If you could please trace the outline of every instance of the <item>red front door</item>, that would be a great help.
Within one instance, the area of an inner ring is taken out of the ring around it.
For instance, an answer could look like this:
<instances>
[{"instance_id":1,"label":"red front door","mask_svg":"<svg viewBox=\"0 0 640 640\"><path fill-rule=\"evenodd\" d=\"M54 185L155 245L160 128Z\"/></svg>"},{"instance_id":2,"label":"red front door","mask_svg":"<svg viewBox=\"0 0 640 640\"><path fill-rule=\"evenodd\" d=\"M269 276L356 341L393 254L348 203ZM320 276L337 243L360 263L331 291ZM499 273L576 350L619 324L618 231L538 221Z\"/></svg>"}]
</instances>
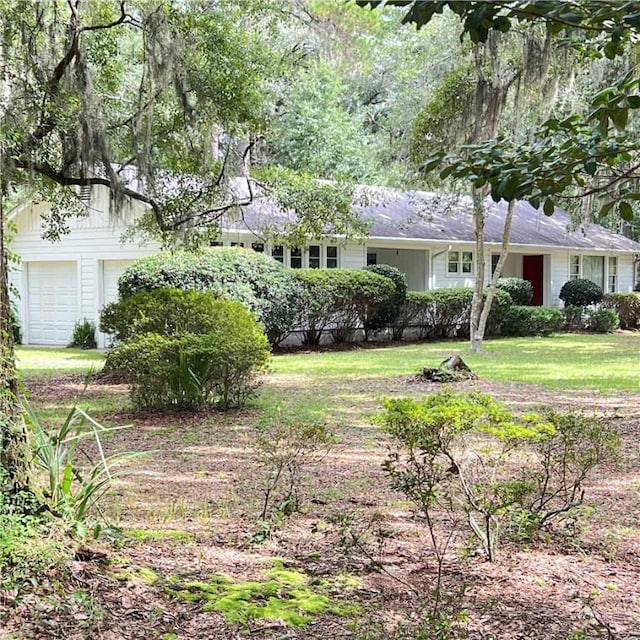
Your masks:
<instances>
[{"instance_id":1,"label":"red front door","mask_svg":"<svg viewBox=\"0 0 640 640\"><path fill-rule=\"evenodd\" d=\"M544 284L543 255L525 255L523 258L523 279L528 280L533 285L533 296L530 304L534 306L542 306L544 298Z\"/></svg>"}]
</instances>

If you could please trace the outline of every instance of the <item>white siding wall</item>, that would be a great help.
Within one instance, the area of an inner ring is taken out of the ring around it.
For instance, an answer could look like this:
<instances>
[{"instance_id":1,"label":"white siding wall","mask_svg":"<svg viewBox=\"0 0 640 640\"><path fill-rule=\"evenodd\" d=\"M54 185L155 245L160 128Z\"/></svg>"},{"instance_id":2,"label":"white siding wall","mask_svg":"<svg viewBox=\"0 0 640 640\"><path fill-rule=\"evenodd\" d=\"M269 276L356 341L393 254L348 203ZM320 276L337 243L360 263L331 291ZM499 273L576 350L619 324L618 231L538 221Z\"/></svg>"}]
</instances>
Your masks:
<instances>
[{"instance_id":1,"label":"white siding wall","mask_svg":"<svg viewBox=\"0 0 640 640\"><path fill-rule=\"evenodd\" d=\"M360 268L366 265L366 248L364 245L356 244L347 244L349 245L339 247L340 258L339 263L340 268Z\"/></svg>"},{"instance_id":2,"label":"white siding wall","mask_svg":"<svg viewBox=\"0 0 640 640\"><path fill-rule=\"evenodd\" d=\"M633 291L634 284L634 270L633 257L629 255L630 256L618 256L618 292L628 292Z\"/></svg>"},{"instance_id":3,"label":"white siding wall","mask_svg":"<svg viewBox=\"0 0 640 640\"><path fill-rule=\"evenodd\" d=\"M146 247L130 243L121 244L120 239L135 211L126 208L120 219L112 218L108 212L109 192L101 188L94 188L90 204L91 212L87 217L70 219L69 223L70 233L63 235L57 243L42 239L41 215L47 211L47 205L43 203L26 203L22 209L17 211L14 220L18 230L10 248L21 258L20 272L14 272L11 278L21 296L17 302L25 340L29 340L28 321L29 296L27 275L29 263L70 261L76 263L77 277L77 299L76 320L90 319L97 322L103 301L101 263L105 260L121 260L132 261L140 257L157 252L160 246L156 243L149 243Z\"/></svg>"}]
</instances>

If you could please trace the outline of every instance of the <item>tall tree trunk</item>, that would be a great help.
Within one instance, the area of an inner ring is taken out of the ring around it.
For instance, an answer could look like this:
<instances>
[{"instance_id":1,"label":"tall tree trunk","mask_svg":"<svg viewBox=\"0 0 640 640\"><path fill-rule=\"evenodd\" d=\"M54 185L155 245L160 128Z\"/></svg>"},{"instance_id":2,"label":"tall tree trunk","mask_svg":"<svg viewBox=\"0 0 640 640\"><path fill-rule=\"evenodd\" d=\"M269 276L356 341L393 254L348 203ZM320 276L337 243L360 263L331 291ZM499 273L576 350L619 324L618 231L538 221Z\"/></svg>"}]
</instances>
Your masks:
<instances>
[{"instance_id":1,"label":"tall tree trunk","mask_svg":"<svg viewBox=\"0 0 640 640\"><path fill-rule=\"evenodd\" d=\"M491 281L483 307L480 316L477 333L480 343L480 349L483 340L489 315L496 290L498 281L501 276L503 267L508 254L511 227L517 201L512 199L508 204L507 213L505 218L500 255L494 272L492 276Z\"/></svg>"},{"instance_id":2,"label":"tall tree trunk","mask_svg":"<svg viewBox=\"0 0 640 640\"><path fill-rule=\"evenodd\" d=\"M18 496L30 488L30 455L25 427L17 398L18 388L16 372L13 333L11 318L8 279L8 266L5 233L5 222L2 192L0 190L0 490L10 498Z\"/></svg>"},{"instance_id":3,"label":"tall tree trunk","mask_svg":"<svg viewBox=\"0 0 640 640\"><path fill-rule=\"evenodd\" d=\"M480 332L480 319L483 306L483 291L485 272L485 253L484 249L485 225L484 193L481 189L472 189L473 215L476 239L475 260L476 269L470 321L470 349L474 352L480 352L482 349L482 342L483 336Z\"/></svg>"}]
</instances>

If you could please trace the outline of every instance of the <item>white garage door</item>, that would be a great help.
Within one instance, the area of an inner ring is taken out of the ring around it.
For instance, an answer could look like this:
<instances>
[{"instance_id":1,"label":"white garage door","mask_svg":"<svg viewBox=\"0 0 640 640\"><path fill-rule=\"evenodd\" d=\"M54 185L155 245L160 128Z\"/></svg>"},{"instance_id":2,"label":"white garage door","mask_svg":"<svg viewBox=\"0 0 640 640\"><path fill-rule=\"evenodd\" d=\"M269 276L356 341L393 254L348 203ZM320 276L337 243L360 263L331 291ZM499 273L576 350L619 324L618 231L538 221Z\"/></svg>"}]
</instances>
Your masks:
<instances>
[{"instance_id":1,"label":"white garage door","mask_svg":"<svg viewBox=\"0 0 640 640\"><path fill-rule=\"evenodd\" d=\"M118 279L122 273L133 261L131 260L111 260L107 261L103 261L103 304L105 304L116 301L118 298L118 288L117 283Z\"/></svg>"},{"instance_id":2,"label":"white garage door","mask_svg":"<svg viewBox=\"0 0 640 640\"><path fill-rule=\"evenodd\" d=\"M29 342L33 344L56 345L65 345L69 343L77 317L78 303L77 274L77 263L73 261L61 261L59 262L29 262L27 267L28 271L28 298Z\"/></svg>"}]
</instances>

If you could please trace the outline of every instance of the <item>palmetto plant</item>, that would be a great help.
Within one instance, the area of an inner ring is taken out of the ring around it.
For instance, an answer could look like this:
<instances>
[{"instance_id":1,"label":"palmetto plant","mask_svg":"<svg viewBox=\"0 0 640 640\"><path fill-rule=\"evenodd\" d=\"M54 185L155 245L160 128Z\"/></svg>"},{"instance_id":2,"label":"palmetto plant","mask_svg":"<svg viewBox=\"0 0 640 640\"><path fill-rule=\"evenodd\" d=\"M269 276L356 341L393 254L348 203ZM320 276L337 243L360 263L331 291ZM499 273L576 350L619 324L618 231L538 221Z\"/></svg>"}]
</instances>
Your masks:
<instances>
[{"instance_id":1,"label":"palmetto plant","mask_svg":"<svg viewBox=\"0 0 640 640\"><path fill-rule=\"evenodd\" d=\"M91 509L99 510L98 501L107 492L114 477L124 474L123 464L143 454L141 453L125 453L107 456L103 450L102 437L107 433L132 426L105 427L95 420L79 407L73 407L62 424L58 428L48 429L41 423L32 406L27 402L23 402L24 415L30 433L34 467L44 476L41 490L44 503L52 514L65 520L72 529L82 534ZM97 460L80 445L88 440L93 440L97 454Z\"/></svg>"}]
</instances>

